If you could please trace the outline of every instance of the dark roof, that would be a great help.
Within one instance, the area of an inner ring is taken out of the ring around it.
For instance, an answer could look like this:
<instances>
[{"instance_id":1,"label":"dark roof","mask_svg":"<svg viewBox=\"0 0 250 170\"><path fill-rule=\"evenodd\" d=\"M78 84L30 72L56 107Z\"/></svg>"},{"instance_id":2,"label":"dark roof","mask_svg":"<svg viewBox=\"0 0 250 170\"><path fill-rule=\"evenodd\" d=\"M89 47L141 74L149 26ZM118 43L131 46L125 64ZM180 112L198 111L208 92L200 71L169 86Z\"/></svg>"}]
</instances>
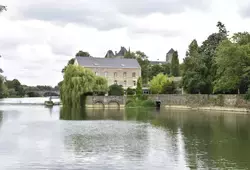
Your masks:
<instances>
[{"instance_id":1,"label":"dark roof","mask_svg":"<svg viewBox=\"0 0 250 170\"><path fill-rule=\"evenodd\" d=\"M140 68L140 66L136 59L129 59L111 58L102 58L80 57L76 57L78 64L84 67L94 67L111 68Z\"/></svg>"},{"instance_id":2,"label":"dark roof","mask_svg":"<svg viewBox=\"0 0 250 170\"><path fill-rule=\"evenodd\" d=\"M109 50L106 55L105 58L111 58L115 57L115 56L112 50Z\"/></svg>"},{"instance_id":3,"label":"dark roof","mask_svg":"<svg viewBox=\"0 0 250 170\"><path fill-rule=\"evenodd\" d=\"M150 64L153 65L166 64L168 63L165 61L150 61Z\"/></svg>"},{"instance_id":4,"label":"dark roof","mask_svg":"<svg viewBox=\"0 0 250 170\"><path fill-rule=\"evenodd\" d=\"M125 56L126 52L127 54L127 49L125 47L121 47L120 51L118 52L116 56Z\"/></svg>"},{"instance_id":5,"label":"dark roof","mask_svg":"<svg viewBox=\"0 0 250 170\"><path fill-rule=\"evenodd\" d=\"M175 52L172 47L167 54L173 54Z\"/></svg>"}]
</instances>

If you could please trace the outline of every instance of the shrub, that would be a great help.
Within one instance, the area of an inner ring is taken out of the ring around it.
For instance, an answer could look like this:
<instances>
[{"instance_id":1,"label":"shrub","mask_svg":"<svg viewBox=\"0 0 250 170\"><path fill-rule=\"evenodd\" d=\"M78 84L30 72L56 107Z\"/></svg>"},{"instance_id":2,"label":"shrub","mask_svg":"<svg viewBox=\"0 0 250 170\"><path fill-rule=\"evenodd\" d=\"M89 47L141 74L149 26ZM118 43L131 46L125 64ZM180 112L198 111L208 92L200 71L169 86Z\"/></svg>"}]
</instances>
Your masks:
<instances>
[{"instance_id":1,"label":"shrub","mask_svg":"<svg viewBox=\"0 0 250 170\"><path fill-rule=\"evenodd\" d=\"M150 100L147 100L143 102L142 105L144 107L155 107L156 105L154 101Z\"/></svg>"},{"instance_id":2,"label":"shrub","mask_svg":"<svg viewBox=\"0 0 250 170\"><path fill-rule=\"evenodd\" d=\"M135 89L128 88L127 91L127 95L135 95Z\"/></svg>"},{"instance_id":3,"label":"shrub","mask_svg":"<svg viewBox=\"0 0 250 170\"><path fill-rule=\"evenodd\" d=\"M123 96L124 94L124 90L121 85L113 84L115 85L111 85L109 88L108 94L111 96Z\"/></svg>"},{"instance_id":4,"label":"shrub","mask_svg":"<svg viewBox=\"0 0 250 170\"><path fill-rule=\"evenodd\" d=\"M177 92L176 84L172 81L171 83L166 83L163 85L163 89L162 93L165 94L176 94Z\"/></svg>"}]
</instances>

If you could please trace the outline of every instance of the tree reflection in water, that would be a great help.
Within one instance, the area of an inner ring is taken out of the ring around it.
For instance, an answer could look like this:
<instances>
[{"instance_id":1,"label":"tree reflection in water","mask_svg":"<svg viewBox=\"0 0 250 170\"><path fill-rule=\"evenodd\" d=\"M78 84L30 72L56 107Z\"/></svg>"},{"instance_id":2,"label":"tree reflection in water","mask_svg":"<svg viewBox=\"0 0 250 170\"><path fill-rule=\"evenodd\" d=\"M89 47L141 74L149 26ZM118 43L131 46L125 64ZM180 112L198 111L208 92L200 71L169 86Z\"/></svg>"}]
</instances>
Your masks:
<instances>
[{"instance_id":1,"label":"tree reflection in water","mask_svg":"<svg viewBox=\"0 0 250 170\"><path fill-rule=\"evenodd\" d=\"M60 117L66 120L122 120L124 121L119 121L122 126L111 132L106 132L110 130L109 123L111 122L101 122L107 125L103 126L90 127L94 125L89 124L90 128L89 129L98 132L95 135L90 132L73 134L67 139L70 141L72 140L75 146L76 151L83 150L94 150L97 148L95 142L104 141L97 145L102 145L105 149L100 150L108 152L107 146L111 144L119 146L123 145L125 156L129 159L138 158L147 155L149 146L149 128L154 128L161 129L165 131L166 151L173 153L172 157L177 163L179 159L179 155L183 154L185 160L187 165L186 166L192 169L222 168L243 169L250 168L250 159L249 155L250 151L250 116L231 113L217 113L197 111L188 111L166 110L163 109L159 112L155 110L133 109L128 109L124 110L101 110L73 111L62 112ZM141 123L142 128L130 127L132 122ZM180 153L179 148L183 147L183 152L184 153ZM125 129L131 128L129 133ZM138 146L133 143L138 141ZM183 146L180 145L183 142Z\"/></svg>"},{"instance_id":2,"label":"tree reflection in water","mask_svg":"<svg viewBox=\"0 0 250 170\"><path fill-rule=\"evenodd\" d=\"M3 113L4 112L0 111L0 128L2 126L3 118Z\"/></svg>"}]
</instances>

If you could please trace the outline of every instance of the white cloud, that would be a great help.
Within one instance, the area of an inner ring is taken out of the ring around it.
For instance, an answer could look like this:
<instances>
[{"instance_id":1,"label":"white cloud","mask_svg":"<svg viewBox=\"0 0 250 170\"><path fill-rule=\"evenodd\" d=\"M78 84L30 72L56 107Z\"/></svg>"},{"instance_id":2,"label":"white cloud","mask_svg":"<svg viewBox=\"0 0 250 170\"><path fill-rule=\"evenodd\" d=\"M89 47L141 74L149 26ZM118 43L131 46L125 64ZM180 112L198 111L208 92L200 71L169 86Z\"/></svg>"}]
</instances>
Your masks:
<instances>
[{"instance_id":1,"label":"white cloud","mask_svg":"<svg viewBox=\"0 0 250 170\"><path fill-rule=\"evenodd\" d=\"M140 50L146 53L151 60L164 60L166 54L170 48L178 49L180 61L185 57L185 52L190 42L195 38L201 43L210 34L216 31L216 22L220 20L224 23L230 32L249 31L250 25L249 16L245 10L249 7L246 0L222 0L218 1L214 0L153 0L145 1L139 0L133 1L120 1L109 0L105 1L97 0L90 1L84 0L63 0L59 2L54 0L26 0L25 2L17 0L2 0L1 4L8 6L8 11L0 14L0 53L4 58L4 73L9 79L17 78L23 83L29 85L44 84L55 85L62 79L61 70L70 58L72 58L78 50L88 51L92 56L103 57L109 49L117 52L121 46L129 47L133 50Z\"/></svg>"}]
</instances>

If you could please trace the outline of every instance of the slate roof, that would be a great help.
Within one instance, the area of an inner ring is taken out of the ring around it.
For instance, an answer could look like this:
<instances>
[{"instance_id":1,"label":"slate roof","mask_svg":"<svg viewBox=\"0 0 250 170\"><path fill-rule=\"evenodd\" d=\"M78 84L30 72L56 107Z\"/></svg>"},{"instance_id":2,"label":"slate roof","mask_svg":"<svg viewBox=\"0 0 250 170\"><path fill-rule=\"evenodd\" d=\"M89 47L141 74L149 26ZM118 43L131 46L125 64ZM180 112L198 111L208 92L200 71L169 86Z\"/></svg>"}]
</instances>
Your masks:
<instances>
[{"instance_id":1,"label":"slate roof","mask_svg":"<svg viewBox=\"0 0 250 170\"><path fill-rule=\"evenodd\" d=\"M123 56L127 53L127 49L125 47L121 47L121 48L117 55L115 56Z\"/></svg>"},{"instance_id":2,"label":"slate roof","mask_svg":"<svg viewBox=\"0 0 250 170\"><path fill-rule=\"evenodd\" d=\"M109 68L140 68L140 66L136 59L130 59L112 58L104 58L80 57L76 57L78 64L84 67L92 67Z\"/></svg>"},{"instance_id":3,"label":"slate roof","mask_svg":"<svg viewBox=\"0 0 250 170\"><path fill-rule=\"evenodd\" d=\"M153 65L166 64L168 63L165 61L150 61L150 64Z\"/></svg>"},{"instance_id":4,"label":"slate roof","mask_svg":"<svg viewBox=\"0 0 250 170\"><path fill-rule=\"evenodd\" d=\"M175 52L172 47L167 54L173 54Z\"/></svg>"},{"instance_id":5,"label":"slate roof","mask_svg":"<svg viewBox=\"0 0 250 170\"><path fill-rule=\"evenodd\" d=\"M115 57L115 56L112 50L109 50L106 55L105 58L111 58Z\"/></svg>"}]
</instances>

